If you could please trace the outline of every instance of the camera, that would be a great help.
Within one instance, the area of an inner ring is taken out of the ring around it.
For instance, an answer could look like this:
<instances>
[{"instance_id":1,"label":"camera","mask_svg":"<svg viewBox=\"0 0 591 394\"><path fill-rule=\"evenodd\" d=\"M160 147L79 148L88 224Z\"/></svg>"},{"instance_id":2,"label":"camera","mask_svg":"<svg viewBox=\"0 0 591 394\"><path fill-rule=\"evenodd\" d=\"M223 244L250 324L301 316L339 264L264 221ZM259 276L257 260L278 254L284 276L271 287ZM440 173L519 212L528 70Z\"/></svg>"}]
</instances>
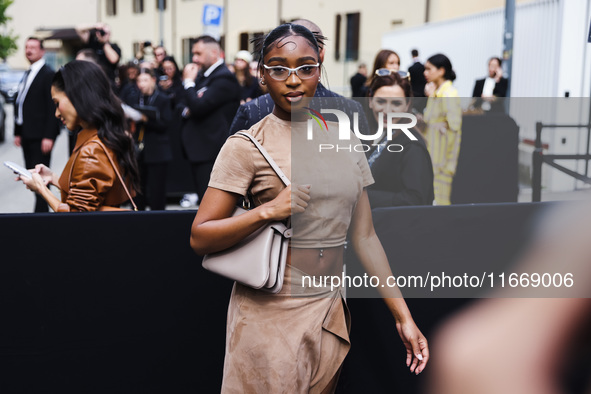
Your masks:
<instances>
[{"instance_id":1,"label":"camera","mask_svg":"<svg viewBox=\"0 0 591 394\"><path fill-rule=\"evenodd\" d=\"M169 79L167 75L163 75L159 77L159 80L162 81L167 81Z\"/></svg>"}]
</instances>

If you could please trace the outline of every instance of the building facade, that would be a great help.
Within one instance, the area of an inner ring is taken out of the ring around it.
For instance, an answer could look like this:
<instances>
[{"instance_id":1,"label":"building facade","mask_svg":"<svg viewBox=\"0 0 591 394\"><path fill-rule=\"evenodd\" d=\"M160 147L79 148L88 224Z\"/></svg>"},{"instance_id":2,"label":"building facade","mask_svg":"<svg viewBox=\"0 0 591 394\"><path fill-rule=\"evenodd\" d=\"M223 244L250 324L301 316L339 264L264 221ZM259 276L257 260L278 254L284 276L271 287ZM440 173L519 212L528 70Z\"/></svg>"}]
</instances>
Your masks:
<instances>
[{"instance_id":1,"label":"building facade","mask_svg":"<svg viewBox=\"0 0 591 394\"><path fill-rule=\"evenodd\" d=\"M56 0L49 2L42 0L18 0L7 11L13 19L9 25L19 36L19 51L8 59L10 66L22 68L27 66L23 51L25 38L35 33L50 38L48 55L51 63L62 64L71 59L78 44L73 33L74 26L101 21L110 24L112 31L112 40L122 48L122 61L131 60L142 42L149 41L154 44L162 43L181 65L190 61L191 40L204 33L217 34L222 40L228 62L232 61L235 54L241 49L254 50L249 40L260 34L264 34L282 22L303 18L311 20L320 26L327 38L324 81L331 89L344 94L349 94L349 79L356 71L358 63L364 62L371 67L375 55L381 48L383 35L393 30L421 25L427 22L435 22L504 6L505 0L419 0L411 2L400 0L385 2L378 0L301 0L297 2L282 0ZM216 19L215 6L223 11ZM407 53L399 53L402 58L409 57ZM530 0L517 0L522 3Z\"/></svg>"}]
</instances>

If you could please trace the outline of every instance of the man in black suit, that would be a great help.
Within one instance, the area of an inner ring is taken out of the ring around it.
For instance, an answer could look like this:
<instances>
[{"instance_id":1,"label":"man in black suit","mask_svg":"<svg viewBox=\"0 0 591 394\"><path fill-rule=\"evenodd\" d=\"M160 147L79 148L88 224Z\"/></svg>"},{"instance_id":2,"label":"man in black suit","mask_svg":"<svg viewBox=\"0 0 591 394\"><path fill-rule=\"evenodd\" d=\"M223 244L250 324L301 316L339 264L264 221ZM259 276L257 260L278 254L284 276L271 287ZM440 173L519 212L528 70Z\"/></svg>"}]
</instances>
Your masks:
<instances>
[{"instance_id":1,"label":"man in black suit","mask_svg":"<svg viewBox=\"0 0 591 394\"><path fill-rule=\"evenodd\" d=\"M365 91L364 86L367 80L367 67L363 62L358 66L358 70L356 74L350 78L350 83L352 91L352 98L364 97L366 92Z\"/></svg>"},{"instance_id":2,"label":"man in black suit","mask_svg":"<svg viewBox=\"0 0 591 394\"><path fill-rule=\"evenodd\" d=\"M414 97L425 97L424 91L426 82L424 75L425 66L420 62L418 49L413 49L411 52L413 64L408 69L410 76L410 80Z\"/></svg>"},{"instance_id":3,"label":"man in black suit","mask_svg":"<svg viewBox=\"0 0 591 394\"><path fill-rule=\"evenodd\" d=\"M359 129L362 134L370 134L367 118L362 106L359 102L353 100L347 99L342 96L327 89L322 83L318 83L314 98L321 98L312 104L322 107L341 110L347 114L352 123L354 118L354 113L359 113ZM230 134L234 134L238 131L248 129L273 111L274 103L269 93L267 93L252 100L240 106L231 124L230 130ZM301 25L307 28L312 32L322 36L322 32L318 26L309 20L303 19L299 19L290 23ZM320 56L320 62L323 63L325 51L321 45ZM325 114L325 118L330 121L338 120L331 114ZM325 98L328 100L321 100Z\"/></svg>"},{"instance_id":4,"label":"man in black suit","mask_svg":"<svg viewBox=\"0 0 591 394\"><path fill-rule=\"evenodd\" d=\"M229 134L230 124L240 104L240 87L234 75L228 70L221 55L221 47L215 39L209 36L202 36L197 39L192 48L192 62L186 66L183 72L184 98L183 123L181 137L185 154L191 165L194 180L199 200L201 200L209 182L210 173L218 153Z\"/></svg>"},{"instance_id":5,"label":"man in black suit","mask_svg":"<svg viewBox=\"0 0 591 394\"><path fill-rule=\"evenodd\" d=\"M495 98L502 97L506 97L508 86L508 79L503 77L502 60L497 57L493 57L489 60L488 67L488 77L476 81L474 88L472 97L477 98L473 103L473 107L482 109L486 111L493 109L503 110L501 105L495 105Z\"/></svg>"},{"instance_id":6,"label":"man in black suit","mask_svg":"<svg viewBox=\"0 0 591 394\"><path fill-rule=\"evenodd\" d=\"M31 65L29 69L25 74L21 82L15 102L15 137L14 141L16 146L23 148L25 163L26 168L34 168L36 164L44 164L49 167L54 142L60 130L59 122L55 116L55 107L51 95L51 84L54 72L50 67L45 64L43 43L39 38L29 37L25 45L25 55ZM48 205L42 197L36 195L35 212L49 212Z\"/></svg>"}]
</instances>

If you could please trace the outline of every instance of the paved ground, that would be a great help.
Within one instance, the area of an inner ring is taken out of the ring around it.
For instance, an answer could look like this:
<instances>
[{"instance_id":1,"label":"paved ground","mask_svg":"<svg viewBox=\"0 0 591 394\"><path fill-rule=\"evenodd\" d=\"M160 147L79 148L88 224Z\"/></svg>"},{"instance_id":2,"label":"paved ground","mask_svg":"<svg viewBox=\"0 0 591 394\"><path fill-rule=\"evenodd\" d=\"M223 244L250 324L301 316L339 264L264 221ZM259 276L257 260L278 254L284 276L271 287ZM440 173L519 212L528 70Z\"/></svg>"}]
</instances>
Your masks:
<instances>
[{"instance_id":1,"label":"paved ground","mask_svg":"<svg viewBox=\"0 0 591 394\"><path fill-rule=\"evenodd\" d=\"M32 212L34 205L34 195L20 182L14 181L15 175L2 164L0 170L0 213L9 213ZM0 144L0 161L3 162L8 160L24 166L24 159L21 148L14 146L14 136L13 109L12 105L5 105L6 115L6 139L4 143ZM67 161L68 156L67 149L67 135L63 134L58 137L52 156L52 169L61 172Z\"/></svg>"},{"instance_id":2,"label":"paved ground","mask_svg":"<svg viewBox=\"0 0 591 394\"><path fill-rule=\"evenodd\" d=\"M25 213L32 212L34 205L34 198L33 193L26 189L22 183L14 181L15 175L0 163L0 213ZM5 105L7 115L6 124L6 141L0 144L0 161L3 162L8 160L24 166L24 161L22 150L14 146L13 125L13 116L12 105ZM52 155L51 168L60 174L69 157L68 150L68 141L66 132L63 132L57 139ZM542 201L570 200L587 199L591 196L589 191L574 191L570 192L542 192ZM527 189L520 191L519 198L520 202L531 202L531 190ZM178 205L167 205L167 209L183 209ZM55 188L53 188L54 192L59 197Z\"/></svg>"}]
</instances>

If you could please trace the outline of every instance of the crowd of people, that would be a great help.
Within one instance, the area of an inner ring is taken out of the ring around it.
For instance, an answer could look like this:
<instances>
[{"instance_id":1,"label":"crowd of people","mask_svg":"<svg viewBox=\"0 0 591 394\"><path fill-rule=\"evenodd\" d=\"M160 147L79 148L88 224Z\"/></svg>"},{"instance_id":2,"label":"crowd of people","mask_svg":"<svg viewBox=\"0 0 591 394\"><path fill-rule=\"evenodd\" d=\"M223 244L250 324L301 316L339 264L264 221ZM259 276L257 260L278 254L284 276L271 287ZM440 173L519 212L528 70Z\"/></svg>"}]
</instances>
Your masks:
<instances>
[{"instance_id":1,"label":"crowd of people","mask_svg":"<svg viewBox=\"0 0 591 394\"><path fill-rule=\"evenodd\" d=\"M154 46L149 42L142 43L133 60L126 63L121 63L121 50L112 40L109 25L99 23L77 28L77 32L85 47L77 52L74 63L83 62L94 64L103 72L112 93L118 98L124 114L122 128L132 139L133 156L138 172L138 187L132 190L134 206L141 210L164 210L166 205L166 190L168 167L173 159L171 136L173 131L180 136L184 157L190 164L196 194L195 201L201 199L207 186L214 160L228 135L228 130L240 104L248 102L262 94L264 90L251 70L252 55L246 51L239 51L232 66L226 65L223 52L218 42L210 36L198 37L192 48L192 61L182 71L174 57L169 55L163 46ZM60 131L59 120L69 130L69 151L73 156L79 153L81 132L86 129L79 121L67 124L51 94L54 80L65 68L56 73L44 62L43 40L31 36L26 42L26 55L31 64L31 71L27 72L20 85L16 108L15 145L23 147L26 167L43 172L44 186L59 186L58 182L50 182L48 174L51 151L55 140ZM36 212L47 212L49 207L55 208L47 193L40 193L43 189L31 183L26 185L37 192ZM92 205L79 204L71 210L94 210ZM97 187L94 192L97 196L103 192Z\"/></svg>"},{"instance_id":2,"label":"crowd of people","mask_svg":"<svg viewBox=\"0 0 591 394\"><path fill-rule=\"evenodd\" d=\"M195 193L190 202L200 201L203 197L215 159L226 138L238 131L248 129L273 111L274 103L261 76L260 65L250 52L242 50L235 54L232 64L216 40L208 36L199 37L192 46L192 61L181 70L175 58L162 46L154 46L148 41L141 43L132 61L121 63L121 50L112 40L109 26L102 23L76 28L85 47L77 53L76 60L92 62L100 66L126 110L125 129L133 136L135 153L141 180L136 201L138 209L165 210L168 166L174 159L170 135L173 130L181 136L182 152L190 164ZM369 134L378 124L375 112L382 95L378 90L401 90L405 96L390 96L406 99L406 111L416 114L419 122L414 131L419 141L427 148L432 170L420 174L422 192L417 196L416 178L404 173L403 166L396 165L397 170L386 180L377 183L373 188L413 194L416 198L389 201L391 205L450 205L451 187L457 164L461 139L461 111L457 91L453 85L455 74L450 60L443 54L433 55L423 65L415 48L412 52L412 64L407 71L400 70L400 57L394 50L384 49L377 52L369 75L365 64L360 64L358 71L351 79L353 98L358 102L343 99L336 103L348 114L359 113L360 130ZM52 107L48 93L52 71L44 64L42 40L32 37L27 42L27 55L33 72L43 66L37 82L30 87L31 76L26 77L20 88L16 103L16 144L24 149L26 166L31 168L40 163L48 166L52 147L59 130L53 118ZM472 108L487 110L498 108L495 99L506 94L508 82L502 75L502 59L494 57L489 60L489 75L475 84ZM37 106L44 105L48 108L43 127L28 127L39 121L39 115L27 117L27 106L34 101ZM378 145L393 141L387 141L375 141L371 150L366 153L372 167L375 161L377 173L383 159ZM338 98L342 97L319 84L314 97ZM321 32L320 27L307 20L294 21L313 31ZM47 212L47 204L38 195L35 212ZM70 130L70 152L74 152L78 130ZM414 144L395 158L397 162L415 149ZM324 59L324 46L320 44L320 65ZM434 199L430 199L431 183L434 190ZM43 104L37 96L44 91ZM415 163L406 167L418 170ZM421 100L412 100L417 97L427 97Z\"/></svg>"},{"instance_id":3,"label":"crowd of people","mask_svg":"<svg viewBox=\"0 0 591 394\"><path fill-rule=\"evenodd\" d=\"M434 199L427 202L425 193L410 202L392 201L388 206L409 205L449 205L453 180L456 170L461 142L462 110L457 91L453 85L456 76L450 59L443 54L434 54L423 64L420 59L418 49L411 50L412 63L408 71L400 70L400 57L394 50L384 49L376 54L372 71L368 76L366 64L361 63L356 74L350 80L353 97L363 103L368 103L366 110L371 108L376 99L371 86L395 85L401 87L408 102L405 111L411 111L419 118L418 135L426 145L432 166L431 179L427 176L407 178L403 181L402 173L404 166L398 165L390 168L390 185L379 181L374 187L380 186L386 189L392 189L392 184L398 184L397 190L416 193L417 179L421 179L422 189L427 191L433 184L434 190ZM503 77L502 60L493 56L489 61L489 72L487 77L476 81L470 110L478 112L489 111L503 111L502 104L497 98L506 96L508 80ZM371 156L380 157L376 148L368 154L372 164ZM388 112L396 112L403 107L392 106L395 111ZM422 167L414 163L415 170ZM397 81L388 81L393 78Z\"/></svg>"}]
</instances>

